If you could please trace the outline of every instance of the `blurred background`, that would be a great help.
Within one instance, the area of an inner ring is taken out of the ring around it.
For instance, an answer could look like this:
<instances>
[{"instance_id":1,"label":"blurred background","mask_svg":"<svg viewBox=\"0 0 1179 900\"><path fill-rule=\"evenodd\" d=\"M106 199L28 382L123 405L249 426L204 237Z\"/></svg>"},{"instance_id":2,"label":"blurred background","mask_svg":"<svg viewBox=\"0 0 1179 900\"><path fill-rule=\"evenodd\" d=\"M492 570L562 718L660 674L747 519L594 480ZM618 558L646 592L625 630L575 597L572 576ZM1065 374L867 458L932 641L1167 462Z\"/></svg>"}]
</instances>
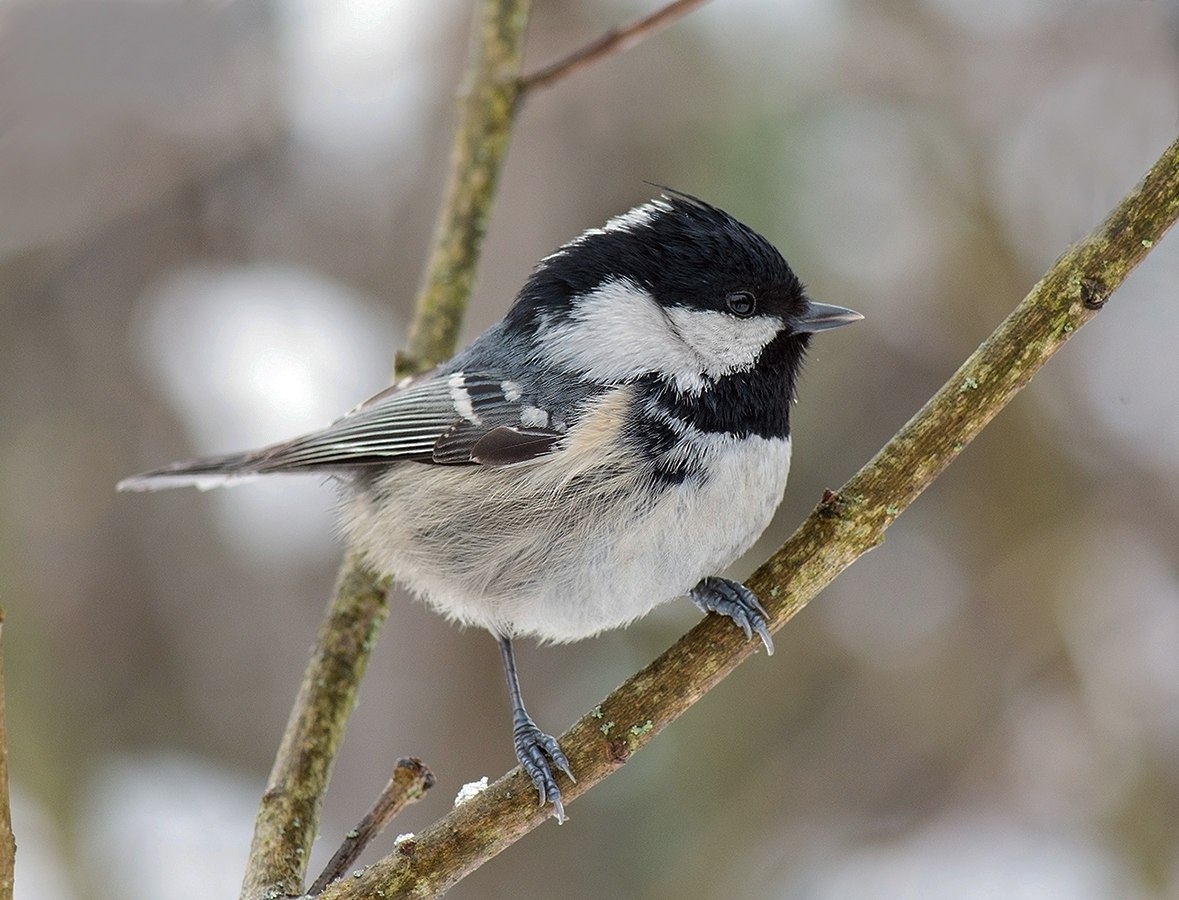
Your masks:
<instances>
[{"instance_id":1,"label":"blurred background","mask_svg":"<svg viewBox=\"0 0 1179 900\"><path fill-rule=\"evenodd\" d=\"M282 477L225 492L115 495L118 478L179 457L269 442L325 423L386 383L416 289L441 192L471 4L392 0L11 0L0 11L0 562L19 899L182 900L236 896L255 809L339 561L330 485ZM612 778L572 806L568 826L546 825L462 883L451 897L832 898L894 897L1179 898L1179 237L1162 243L1106 308L864 557L779 635L773 659L759 654ZM778 520L734 575L742 577L907 420L1067 246L1094 226L1179 131L1179 8L1170 0L719 0L652 41L530 98L515 130L464 339L501 316L535 259L654 193L643 179L676 186L718 203L775 240L817 298L864 311L866 322L815 341L795 417L795 469ZM439 784L368 851L369 860L448 810L459 786L514 764L497 651L487 634L456 629L398 594L335 769L312 869L317 870L377 794L397 756L420 755ZM530 712L557 733L690 626L698 614L684 601L624 631L565 648L520 647ZM529 69L551 61L658 3L538 0L529 39Z\"/></svg>"}]
</instances>

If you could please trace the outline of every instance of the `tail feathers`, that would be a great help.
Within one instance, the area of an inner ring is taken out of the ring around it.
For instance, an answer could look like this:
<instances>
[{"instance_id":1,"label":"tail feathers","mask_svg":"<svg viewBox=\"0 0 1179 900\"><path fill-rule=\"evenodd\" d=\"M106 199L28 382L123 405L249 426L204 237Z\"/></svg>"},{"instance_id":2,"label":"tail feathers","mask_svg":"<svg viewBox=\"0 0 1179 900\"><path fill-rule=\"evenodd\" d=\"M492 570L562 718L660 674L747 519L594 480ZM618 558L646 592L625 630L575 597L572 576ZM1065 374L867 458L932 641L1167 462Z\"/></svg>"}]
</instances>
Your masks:
<instances>
[{"instance_id":1,"label":"tail feathers","mask_svg":"<svg viewBox=\"0 0 1179 900\"><path fill-rule=\"evenodd\" d=\"M354 455L320 452L307 456L308 448L324 451L335 446L329 429L251 451L181 461L126 478L117 484L117 491L152 491L192 485L202 490L247 481L260 474L283 472L305 473L314 472L331 474L365 465ZM386 462L383 458L374 462Z\"/></svg>"},{"instance_id":2,"label":"tail feathers","mask_svg":"<svg viewBox=\"0 0 1179 900\"><path fill-rule=\"evenodd\" d=\"M202 490L248 480L258 474L281 472L315 472L330 474L374 466L387 465L396 455L375 449L371 434L365 430L360 436L342 437L334 427L252 451L181 461L124 479L117 484L118 491L149 491L194 485ZM404 458L417 458L423 451L428 459L429 449L418 445L427 439L418 435L408 444L417 454L401 453Z\"/></svg>"},{"instance_id":3,"label":"tail feathers","mask_svg":"<svg viewBox=\"0 0 1179 900\"><path fill-rule=\"evenodd\" d=\"M124 479L117 484L116 489L121 492L134 492L151 491L190 486L203 490L248 480L260 473L259 465L260 461L258 453L236 453L219 456L180 461Z\"/></svg>"}]
</instances>

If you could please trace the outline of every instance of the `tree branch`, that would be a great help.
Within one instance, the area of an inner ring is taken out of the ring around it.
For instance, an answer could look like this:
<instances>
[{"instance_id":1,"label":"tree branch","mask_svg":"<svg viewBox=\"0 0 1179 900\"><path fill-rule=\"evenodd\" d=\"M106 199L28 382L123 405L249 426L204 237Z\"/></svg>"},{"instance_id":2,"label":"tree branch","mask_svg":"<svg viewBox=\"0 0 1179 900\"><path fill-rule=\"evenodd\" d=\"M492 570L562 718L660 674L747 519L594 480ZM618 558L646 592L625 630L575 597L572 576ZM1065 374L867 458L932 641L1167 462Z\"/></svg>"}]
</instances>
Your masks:
<instances>
[{"instance_id":1,"label":"tree branch","mask_svg":"<svg viewBox=\"0 0 1179 900\"><path fill-rule=\"evenodd\" d=\"M329 884L343 875L373 839L379 835L404 807L421 799L425 792L435 785L435 776L418 758L403 758L398 761L392 775L370 810L346 836L340 847L307 892L308 896L313 897L322 892Z\"/></svg>"},{"instance_id":2,"label":"tree branch","mask_svg":"<svg viewBox=\"0 0 1179 900\"><path fill-rule=\"evenodd\" d=\"M469 297L499 175L516 113L525 34L532 0L483 0L475 31L477 47L461 99L461 114L453 145L447 191L436 228L432 250L405 351L398 356L398 375L430 368L453 354Z\"/></svg>"},{"instance_id":3,"label":"tree branch","mask_svg":"<svg viewBox=\"0 0 1179 900\"><path fill-rule=\"evenodd\" d=\"M300 894L310 848L318 829L319 807L329 776L375 637L387 614L386 595L389 583L363 570L355 558L349 557L342 571L334 599L319 633L258 810L241 897L254 900Z\"/></svg>"},{"instance_id":4,"label":"tree branch","mask_svg":"<svg viewBox=\"0 0 1179 900\"><path fill-rule=\"evenodd\" d=\"M258 811L240 900L264 900L301 894L311 844L317 832L320 806L338 747L373 645L386 617L388 582L365 568L358 557L350 554L344 561L335 592L311 656ZM477 15L467 89L460 107L444 205L441 210L425 282L419 294L406 353L398 359L397 376L429 368L453 353L516 107L517 87L531 0L482 0Z\"/></svg>"},{"instance_id":5,"label":"tree branch","mask_svg":"<svg viewBox=\"0 0 1179 900\"><path fill-rule=\"evenodd\" d=\"M562 59L527 75L520 79L519 90L521 94L548 87L561 80L610 56L623 52L672 24L706 2L708 0L676 0L653 13L627 25L610 30L594 41Z\"/></svg>"},{"instance_id":6,"label":"tree branch","mask_svg":"<svg viewBox=\"0 0 1179 900\"><path fill-rule=\"evenodd\" d=\"M838 492L829 492L791 538L755 572L748 585L764 600L775 632L855 559L882 541L885 530L1082 325L1090 320L1179 215L1179 141L1171 145L1142 181L1088 238L1066 251L1027 296L920 411ZM562 788L567 805L617 769L757 649L719 616L708 616L667 651L617 689L559 738L579 781ZM548 818L551 811L537 806L535 792L518 767L356 878L336 884L322 895L322 900L437 896Z\"/></svg>"}]
</instances>

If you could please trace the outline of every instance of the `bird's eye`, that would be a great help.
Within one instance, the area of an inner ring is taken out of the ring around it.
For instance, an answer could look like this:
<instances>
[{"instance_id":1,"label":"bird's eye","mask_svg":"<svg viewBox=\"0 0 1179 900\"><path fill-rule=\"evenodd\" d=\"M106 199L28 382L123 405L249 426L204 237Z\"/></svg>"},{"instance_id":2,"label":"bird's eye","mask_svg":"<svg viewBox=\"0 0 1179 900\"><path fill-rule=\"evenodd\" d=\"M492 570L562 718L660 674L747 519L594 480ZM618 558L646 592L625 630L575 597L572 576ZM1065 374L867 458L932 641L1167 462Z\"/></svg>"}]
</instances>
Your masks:
<instances>
[{"instance_id":1,"label":"bird's eye","mask_svg":"<svg viewBox=\"0 0 1179 900\"><path fill-rule=\"evenodd\" d=\"M754 296L750 293L746 291L736 291L728 294L725 299L726 307L730 313L739 317L744 318L751 316L756 311L756 302Z\"/></svg>"}]
</instances>

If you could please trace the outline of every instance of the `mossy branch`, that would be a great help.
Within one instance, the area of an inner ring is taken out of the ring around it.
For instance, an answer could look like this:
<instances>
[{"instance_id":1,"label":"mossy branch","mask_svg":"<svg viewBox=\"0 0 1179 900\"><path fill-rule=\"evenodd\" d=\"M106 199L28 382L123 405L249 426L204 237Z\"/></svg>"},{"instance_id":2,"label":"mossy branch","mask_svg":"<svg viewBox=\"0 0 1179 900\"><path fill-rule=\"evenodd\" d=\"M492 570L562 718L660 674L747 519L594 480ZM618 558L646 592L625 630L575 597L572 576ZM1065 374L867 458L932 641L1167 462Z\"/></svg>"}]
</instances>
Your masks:
<instances>
[{"instance_id":1,"label":"mossy branch","mask_svg":"<svg viewBox=\"0 0 1179 900\"><path fill-rule=\"evenodd\" d=\"M343 563L337 586L311 656L256 817L255 827L240 900L265 900L302 894L307 862L318 827L320 806L338 748L376 637L388 613L388 582L365 568L358 557L350 554ZM429 368L452 355L471 283L514 113L530 0L483 0L478 10L466 93L461 104L446 194L425 283L419 295L408 346L395 374L403 375Z\"/></svg>"},{"instance_id":2,"label":"mossy branch","mask_svg":"<svg viewBox=\"0 0 1179 900\"><path fill-rule=\"evenodd\" d=\"M435 783L435 777L418 758L404 758L397 761L393 774L371 808L354 829L347 833L340 847L307 892L308 897L316 897L332 882L345 874L368 845L407 804L418 802Z\"/></svg>"},{"instance_id":3,"label":"mossy branch","mask_svg":"<svg viewBox=\"0 0 1179 900\"><path fill-rule=\"evenodd\" d=\"M406 349L398 355L397 375L411 374L427 369L452 356L474 280L477 263L517 108L525 36L532 0L483 0L473 33L475 48L460 102L460 117L453 144L448 182L423 285L418 297Z\"/></svg>"},{"instance_id":4,"label":"mossy branch","mask_svg":"<svg viewBox=\"0 0 1179 900\"><path fill-rule=\"evenodd\" d=\"M918 413L838 492L829 492L790 539L754 573L748 584L765 602L775 632L860 555L880 543L887 528L1078 329L1103 308L1111 294L1179 216L1179 141L1171 145L1142 181L1088 238L1066 251L1027 296ZM579 781L561 787L567 805L612 773L758 648L719 616L708 616L661 656L618 688L559 738ZM322 894L322 900L436 896L549 818L551 809L537 807L535 791L518 768L356 877L335 884Z\"/></svg>"},{"instance_id":5,"label":"mossy branch","mask_svg":"<svg viewBox=\"0 0 1179 900\"><path fill-rule=\"evenodd\" d=\"M258 810L241 896L242 900L265 900L302 894L306 866L318 828L320 804L375 638L387 615L387 579L380 579L363 569L356 557L349 556L342 568L335 595L319 633Z\"/></svg>"}]
</instances>

